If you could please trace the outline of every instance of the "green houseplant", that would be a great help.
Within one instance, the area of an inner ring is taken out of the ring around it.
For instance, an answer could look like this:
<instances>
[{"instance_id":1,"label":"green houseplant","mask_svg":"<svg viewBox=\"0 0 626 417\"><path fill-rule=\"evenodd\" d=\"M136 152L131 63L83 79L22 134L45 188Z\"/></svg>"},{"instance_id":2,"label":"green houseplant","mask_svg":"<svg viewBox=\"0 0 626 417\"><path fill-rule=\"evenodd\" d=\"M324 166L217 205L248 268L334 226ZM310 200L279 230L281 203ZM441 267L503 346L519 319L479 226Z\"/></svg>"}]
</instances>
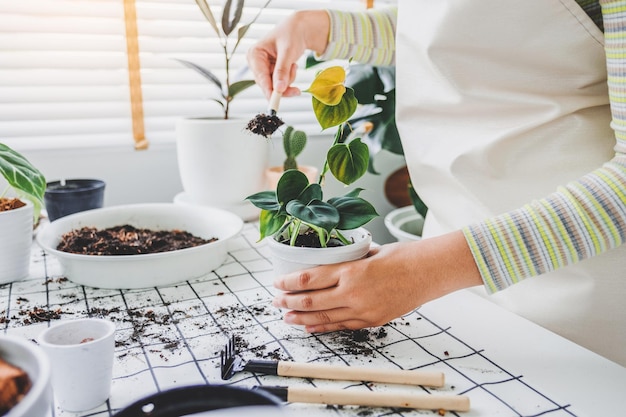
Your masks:
<instances>
[{"instance_id":1,"label":"green houseplant","mask_svg":"<svg viewBox=\"0 0 626 417\"><path fill-rule=\"evenodd\" d=\"M272 0L267 0L252 20L242 25L241 21L244 8L244 0L228 0L224 1L221 19L217 20L207 0L196 0L197 4L208 22L216 34L223 52L225 75L223 81L211 70L187 60L175 59L180 63L197 72L217 88L219 95L213 99L223 110L224 119L229 119L231 101L240 93L256 83L251 79L239 79L238 74L233 74L231 62L242 40L253 23L257 20L261 13L269 4ZM246 68L242 69L241 73L245 72Z\"/></svg>"},{"instance_id":2,"label":"green houseplant","mask_svg":"<svg viewBox=\"0 0 626 417\"><path fill-rule=\"evenodd\" d=\"M251 26L271 1L267 0L258 10L250 22L242 22L245 9L243 0L224 0L221 18L217 19L207 0L196 0L198 8L216 35L222 49L224 75L221 80L216 69L208 69L189 61L177 60L200 74L213 86L217 88L218 94L214 100L219 106L219 115L204 117L187 117L178 120L176 126L176 144L179 173L184 192L175 197L175 201L224 209L236 213L245 220L257 219L260 211L244 200L246 196L266 188L265 172L269 165L269 153L266 145L241 128L242 119L249 120L253 115L244 114L236 115L231 108L232 100L254 84L254 80L238 80L234 74L240 73L247 68L233 68L232 60Z\"/></svg>"},{"instance_id":3,"label":"green houseplant","mask_svg":"<svg viewBox=\"0 0 626 417\"><path fill-rule=\"evenodd\" d=\"M22 155L4 144L0 143L0 172L8 184L6 188L0 195L0 238L0 284L16 281L24 278L28 275L34 222L38 220L46 187L45 176ZM13 190L16 196L7 196L9 190Z\"/></svg>"},{"instance_id":4,"label":"green houseplant","mask_svg":"<svg viewBox=\"0 0 626 417\"><path fill-rule=\"evenodd\" d=\"M0 206L18 205L21 207L23 203L17 203L16 200L21 201L22 198L28 200L34 205L33 216L37 220L43 205L43 201L46 188L46 180L43 174L35 167L21 154L4 144L0 142L0 172L9 185L6 188L0 195L0 201L3 202ZM13 198L5 197L11 188L16 192L17 197ZM4 211L1 207L0 211Z\"/></svg>"},{"instance_id":5,"label":"green houseplant","mask_svg":"<svg viewBox=\"0 0 626 417\"><path fill-rule=\"evenodd\" d=\"M357 101L351 88L345 86L345 69L340 66L333 66L320 71L309 88L305 92L311 93L313 110L322 129L337 127L333 142L328 150L318 181L312 184L303 173L294 169L285 170L274 190L260 192L246 198L261 210L260 221L260 238L271 236L292 246L313 245L323 248L333 245L349 245L353 243L344 235L344 231L360 228L378 215L371 204L359 196L362 190L357 188L342 196L324 200L322 187L324 183L325 177L329 173L346 186L351 184L364 175L367 170L369 159L368 147L358 138L353 138L349 141L342 141L345 129L351 129L347 122L357 109ZM312 237L312 241L306 244L300 241L307 240L306 236Z\"/></svg>"}]
</instances>

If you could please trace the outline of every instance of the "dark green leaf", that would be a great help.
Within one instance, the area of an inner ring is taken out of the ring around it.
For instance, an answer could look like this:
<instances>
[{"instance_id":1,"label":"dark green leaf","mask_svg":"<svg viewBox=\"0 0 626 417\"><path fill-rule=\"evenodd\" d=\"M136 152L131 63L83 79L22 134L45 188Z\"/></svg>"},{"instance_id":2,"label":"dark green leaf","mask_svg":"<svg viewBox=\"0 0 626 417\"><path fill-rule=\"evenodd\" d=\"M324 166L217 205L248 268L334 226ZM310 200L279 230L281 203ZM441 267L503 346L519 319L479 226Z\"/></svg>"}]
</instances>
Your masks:
<instances>
[{"instance_id":1,"label":"dark green leaf","mask_svg":"<svg viewBox=\"0 0 626 417\"><path fill-rule=\"evenodd\" d=\"M278 181L276 193L278 202L284 206L292 200L297 198L306 188L310 184L305 174L297 170L286 170Z\"/></svg>"},{"instance_id":2,"label":"dark green leaf","mask_svg":"<svg viewBox=\"0 0 626 417\"><path fill-rule=\"evenodd\" d=\"M322 200L323 196L322 189L320 185L316 183L312 184L309 184L297 198L297 200L302 202L306 204L314 200Z\"/></svg>"},{"instance_id":3,"label":"dark green leaf","mask_svg":"<svg viewBox=\"0 0 626 417\"><path fill-rule=\"evenodd\" d=\"M428 208L419 196L410 181L408 186L409 196L417 212L425 218L428 210Z\"/></svg>"},{"instance_id":4,"label":"dark green leaf","mask_svg":"<svg viewBox=\"0 0 626 417\"><path fill-rule=\"evenodd\" d=\"M280 205L277 200L276 192L272 191L263 191L254 194L245 198L249 200L252 204L258 208L269 211L276 211L280 210Z\"/></svg>"},{"instance_id":5,"label":"dark green leaf","mask_svg":"<svg viewBox=\"0 0 626 417\"><path fill-rule=\"evenodd\" d=\"M373 206L368 202L362 198L346 195L341 197L332 198L327 202L333 205L340 214L340 221L336 227L341 230L351 230L362 226L378 216L378 214Z\"/></svg>"},{"instance_id":6,"label":"dark green leaf","mask_svg":"<svg viewBox=\"0 0 626 417\"><path fill-rule=\"evenodd\" d=\"M337 144L330 148L327 155L327 159L330 170L337 180L347 185L352 183L364 175L367 170L369 158L369 153L367 145L363 144L359 138L353 140L348 144Z\"/></svg>"},{"instance_id":7,"label":"dark green leaf","mask_svg":"<svg viewBox=\"0 0 626 417\"><path fill-rule=\"evenodd\" d=\"M300 201L296 200L291 200L287 206L287 212L291 215L305 222L321 228L325 230L329 233L336 227L340 220L340 215L336 208L332 205L319 200L313 200L308 204L304 204Z\"/></svg>"}]
</instances>

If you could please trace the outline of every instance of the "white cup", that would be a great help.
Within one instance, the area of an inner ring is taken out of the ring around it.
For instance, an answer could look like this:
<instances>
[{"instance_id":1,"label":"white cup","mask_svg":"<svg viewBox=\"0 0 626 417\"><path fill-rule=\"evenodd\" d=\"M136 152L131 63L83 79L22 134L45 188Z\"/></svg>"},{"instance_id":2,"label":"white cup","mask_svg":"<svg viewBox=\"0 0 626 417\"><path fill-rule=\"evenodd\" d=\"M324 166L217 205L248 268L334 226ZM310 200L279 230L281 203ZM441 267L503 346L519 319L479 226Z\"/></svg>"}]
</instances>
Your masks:
<instances>
[{"instance_id":1,"label":"white cup","mask_svg":"<svg viewBox=\"0 0 626 417\"><path fill-rule=\"evenodd\" d=\"M60 407L67 411L83 411L92 409L105 402L110 397L114 351L114 342L115 324L109 320L92 318L86 318L59 322L43 331L39 338L39 343L49 357L51 363L53 392Z\"/></svg>"}]
</instances>

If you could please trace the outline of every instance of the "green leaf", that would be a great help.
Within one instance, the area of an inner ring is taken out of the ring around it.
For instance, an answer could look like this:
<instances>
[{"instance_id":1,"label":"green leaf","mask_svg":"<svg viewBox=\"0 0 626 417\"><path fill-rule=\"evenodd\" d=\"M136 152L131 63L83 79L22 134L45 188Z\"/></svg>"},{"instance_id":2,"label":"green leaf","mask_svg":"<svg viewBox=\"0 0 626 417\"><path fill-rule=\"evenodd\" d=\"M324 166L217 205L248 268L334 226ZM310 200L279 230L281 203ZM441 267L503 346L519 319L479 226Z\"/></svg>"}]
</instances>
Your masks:
<instances>
[{"instance_id":1,"label":"green leaf","mask_svg":"<svg viewBox=\"0 0 626 417\"><path fill-rule=\"evenodd\" d=\"M276 196L276 192L272 191L262 191L249 196L245 198L248 200L255 206L263 210L274 211L280 210L280 204L279 204Z\"/></svg>"},{"instance_id":2,"label":"green leaf","mask_svg":"<svg viewBox=\"0 0 626 417\"><path fill-rule=\"evenodd\" d=\"M356 110L358 103L354 95L354 91L350 88L346 88L346 90L340 101L337 105L333 106L326 105L314 97L312 97L312 104L314 112L320 126L324 129L339 125L349 119Z\"/></svg>"},{"instance_id":3,"label":"green leaf","mask_svg":"<svg viewBox=\"0 0 626 417\"><path fill-rule=\"evenodd\" d=\"M44 196L46 189L46 180L43 174L36 168L22 155L4 144L0 143L0 172L11 187L15 189L20 197L23 196L32 202L34 206L34 218L38 219L40 211L44 203Z\"/></svg>"},{"instance_id":4,"label":"green leaf","mask_svg":"<svg viewBox=\"0 0 626 417\"><path fill-rule=\"evenodd\" d=\"M323 200L323 194L322 189L320 185L316 183L313 184L310 184L304 189L300 195L298 195L297 200L302 202L305 204L315 200Z\"/></svg>"},{"instance_id":5,"label":"green leaf","mask_svg":"<svg viewBox=\"0 0 626 417\"><path fill-rule=\"evenodd\" d=\"M371 204L362 198L356 197L348 195L329 199L328 203L334 206L340 214L340 221L337 226L337 229L344 230L351 230L362 226L378 216L379 215Z\"/></svg>"},{"instance_id":6,"label":"green leaf","mask_svg":"<svg viewBox=\"0 0 626 417\"><path fill-rule=\"evenodd\" d=\"M288 216L274 212L275 211L262 210L260 214L260 220L259 224L260 236L259 241L268 236L271 236L278 232L280 229L288 219Z\"/></svg>"},{"instance_id":7,"label":"green leaf","mask_svg":"<svg viewBox=\"0 0 626 417\"><path fill-rule=\"evenodd\" d=\"M243 80L232 83L231 85L230 85L228 94L231 99L235 97L238 94L255 84L255 80Z\"/></svg>"},{"instance_id":8,"label":"green leaf","mask_svg":"<svg viewBox=\"0 0 626 417\"><path fill-rule=\"evenodd\" d=\"M310 184L305 174L297 170L287 170L282 175L278 182L276 190L277 201L283 206L287 205L292 200L296 199L306 188Z\"/></svg>"},{"instance_id":9,"label":"green leaf","mask_svg":"<svg viewBox=\"0 0 626 417\"><path fill-rule=\"evenodd\" d=\"M348 185L354 182L364 175L368 167L369 157L369 153L367 145L363 144L359 138L353 140L348 144L336 144L329 149L327 156L328 165L333 175L341 182Z\"/></svg>"},{"instance_id":10,"label":"green leaf","mask_svg":"<svg viewBox=\"0 0 626 417\"><path fill-rule=\"evenodd\" d=\"M305 204L298 200L291 200L286 208L289 214L305 222L321 228L325 230L329 233L336 227L340 220L340 216L338 210L331 204L318 200L314 200L307 204Z\"/></svg>"}]
</instances>

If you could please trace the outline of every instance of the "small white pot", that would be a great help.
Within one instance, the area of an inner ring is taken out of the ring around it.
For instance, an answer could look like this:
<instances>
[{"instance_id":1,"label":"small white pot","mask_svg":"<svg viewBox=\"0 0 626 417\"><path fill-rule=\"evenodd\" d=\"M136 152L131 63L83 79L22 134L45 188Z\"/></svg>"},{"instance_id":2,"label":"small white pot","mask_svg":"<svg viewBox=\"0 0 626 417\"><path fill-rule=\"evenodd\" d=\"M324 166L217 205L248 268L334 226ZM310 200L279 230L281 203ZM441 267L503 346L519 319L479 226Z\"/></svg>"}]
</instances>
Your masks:
<instances>
[{"instance_id":1,"label":"small white pot","mask_svg":"<svg viewBox=\"0 0 626 417\"><path fill-rule=\"evenodd\" d=\"M386 215L384 219L384 223L390 234L396 238L399 242L406 241L420 240L421 238L424 222L424 217L419 214L412 205L393 210Z\"/></svg>"},{"instance_id":2,"label":"small white pot","mask_svg":"<svg viewBox=\"0 0 626 417\"><path fill-rule=\"evenodd\" d=\"M321 265L326 265L361 259L368 253L372 241L372 237L369 231L364 228L358 228L353 230L342 231L342 234L349 240L354 241L354 243L346 246L325 248L316 248L296 247L280 243L273 237L265 238L272 256L272 262L274 271L277 276L288 273Z\"/></svg>"},{"instance_id":3,"label":"small white pot","mask_svg":"<svg viewBox=\"0 0 626 417\"><path fill-rule=\"evenodd\" d=\"M267 139L251 133L245 129L248 121L244 119L187 118L178 120L176 130L177 156L181 181L187 197L196 203L224 209L239 207L244 203L247 196L265 189L265 171L269 165L269 145Z\"/></svg>"},{"instance_id":4,"label":"small white pot","mask_svg":"<svg viewBox=\"0 0 626 417\"><path fill-rule=\"evenodd\" d=\"M22 200L27 204L20 208L12 210L0 212L0 284L8 283L21 280L29 276L29 271L31 250L33 239L33 203L26 200Z\"/></svg>"}]
</instances>

